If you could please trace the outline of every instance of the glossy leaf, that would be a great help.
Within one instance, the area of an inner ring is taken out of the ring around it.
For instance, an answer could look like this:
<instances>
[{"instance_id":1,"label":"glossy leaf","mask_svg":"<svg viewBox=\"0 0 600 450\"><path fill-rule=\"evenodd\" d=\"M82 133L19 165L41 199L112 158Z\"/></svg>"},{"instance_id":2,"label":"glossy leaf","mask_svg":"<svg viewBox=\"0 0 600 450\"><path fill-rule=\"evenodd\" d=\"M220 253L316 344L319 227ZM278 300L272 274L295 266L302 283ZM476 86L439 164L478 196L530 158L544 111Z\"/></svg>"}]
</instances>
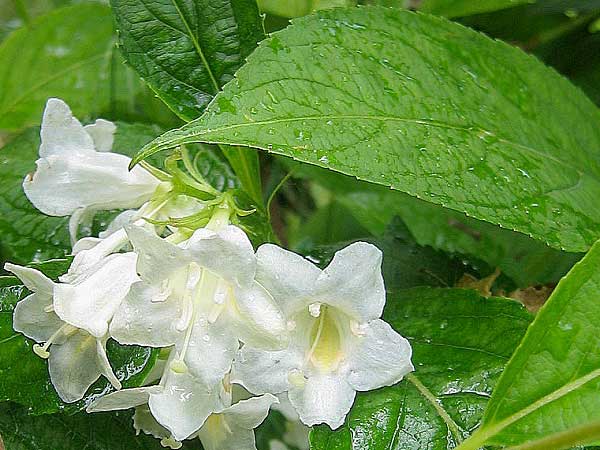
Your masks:
<instances>
[{"instance_id":1,"label":"glossy leaf","mask_svg":"<svg viewBox=\"0 0 600 450\"><path fill-rule=\"evenodd\" d=\"M68 101L75 114L80 116L97 113L106 108L110 100L109 77L113 43L112 28L109 8L99 4L83 4L56 10L39 18L29 27L19 29L3 42L0 48L0 86L0 129L14 130L39 123L44 103L51 96L59 97Z\"/></svg>"},{"instance_id":2,"label":"glossy leaf","mask_svg":"<svg viewBox=\"0 0 600 450\"><path fill-rule=\"evenodd\" d=\"M32 349L33 342L12 329L12 315L16 303L28 295L28 291L15 277L1 277L0 288L0 401L11 401L26 406L31 414L49 414L65 409L72 412L82 408L94 398L113 389L103 377L93 385L84 399L74 404L66 404L60 400L49 379L47 362L35 355ZM125 387L140 386L154 362L158 351L136 346L122 346L110 340L107 351L116 376L120 379ZM68 267L69 260L55 260L35 267L51 276L64 273Z\"/></svg>"},{"instance_id":3,"label":"glossy leaf","mask_svg":"<svg viewBox=\"0 0 600 450\"><path fill-rule=\"evenodd\" d=\"M482 444L514 446L541 439L555 433L560 434L576 428L596 425L600 418L600 398L597 394L600 389L600 334L598 330L600 318L600 304L598 300L598 288L600 284L600 243L594 245L588 254L569 273L559 284L546 304L540 311L502 376L485 413L483 425L460 449L478 449ZM558 448L550 440L545 448ZM572 445L579 442L573 439ZM590 440L595 439L592 432Z\"/></svg>"},{"instance_id":4,"label":"glossy leaf","mask_svg":"<svg viewBox=\"0 0 600 450\"><path fill-rule=\"evenodd\" d=\"M489 397L505 364L524 334L531 317L517 302L500 298L483 298L473 291L424 287L398 291L389 295L384 317L396 330L409 339L413 348L413 362L417 370L395 386L360 394L342 428L334 432L324 426L314 428L311 437L311 450L396 450L423 449L438 450L452 448L478 425Z\"/></svg>"},{"instance_id":5,"label":"glossy leaf","mask_svg":"<svg viewBox=\"0 0 600 450\"><path fill-rule=\"evenodd\" d=\"M424 0L419 8L420 11L443 16L450 18L455 17L461 17L500 10L517 6L523 4L532 3L532 0L479 0L475 1L469 0Z\"/></svg>"},{"instance_id":6,"label":"glossy leaf","mask_svg":"<svg viewBox=\"0 0 600 450\"><path fill-rule=\"evenodd\" d=\"M59 448L65 450L163 450L159 440L143 434L136 436L132 423L131 412L89 414L81 413L75 415L57 414L48 415L41 417L33 417L29 415L27 409L8 403L0 404L0 433L8 450L55 450ZM183 450L199 447L186 445Z\"/></svg>"},{"instance_id":7,"label":"glossy leaf","mask_svg":"<svg viewBox=\"0 0 600 450\"><path fill-rule=\"evenodd\" d=\"M555 247L576 251L586 250L600 234L600 211L595 206L600 190L600 166L596 149L600 147L600 112L576 87L521 51L440 18L398 10L372 7L324 12L294 21L293 25L264 41L200 119L166 134L143 149L138 158L187 142L209 142L244 145L260 148L396 189L487 221L526 233ZM330 71L331 61L335 60L339 70Z\"/></svg>"},{"instance_id":8,"label":"glossy leaf","mask_svg":"<svg viewBox=\"0 0 600 450\"><path fill-rule=\"evenodd\" d=\"M118 27L122 51L128 63L135 68L157 94L175 113L187 121L198 117L212 98L233 75L264 36L261 19L255 2L248 0L193 1L189 0L112 0L111 3Z\"/></svg>"},{"instance_id":9,"label":"glossy leaf","mask_svg":"<svg viewBox=\"0 0 600 450\"><path fill-rule=\"evenodd\" d=\"M551 248L522 234L509 231L469 217L459 212L454 211L372 184L358 181L353 178L312 166L294 164L294 174L299 177L312 180L331 191L337 200L366 228L374 235L382 235L395 216L400 216L419 245L429 246L451 254L462 254L484 261L493 268L497 267L520 287L557 282L583 256L578 253L568 253Z\"/></svg>"}]
</instances>

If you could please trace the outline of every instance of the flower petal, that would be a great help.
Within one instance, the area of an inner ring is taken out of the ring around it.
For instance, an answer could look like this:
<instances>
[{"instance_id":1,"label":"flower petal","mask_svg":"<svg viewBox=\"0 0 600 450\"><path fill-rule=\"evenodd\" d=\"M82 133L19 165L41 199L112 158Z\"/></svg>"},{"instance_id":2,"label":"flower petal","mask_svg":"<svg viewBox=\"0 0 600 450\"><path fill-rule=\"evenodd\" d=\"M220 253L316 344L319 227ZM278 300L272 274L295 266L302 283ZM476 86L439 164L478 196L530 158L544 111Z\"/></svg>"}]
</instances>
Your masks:
<instances>
[{"instance_id":1,"label":"flower petal","mask_svg":"<svg viewBox=\"0 0 600 450\"><path fill-rule=\"evenodd\" d=\"M79 331L68 337L61 345L52 345L48 362L51 381L61 399L68 403L76 402L82 398L87 390L102 374L98 364L96 338L85 332Z\"/></svg>"},{"instance_id":2,"label":"flower petal","mask_svg":"<svg viewBox=\"0 0 600 450\"><path fill-rule=\"evenodd\" d=\"M95 149L99 152L109 152L111 151L114 139L114 134L116 130L116 125L112 122L102 119L97 119L94 124L85 125L84 128L85 132L92 138Z\"/></svg>"},{"instance_id":3,"label":"flower petal","mask_svg":"<svg viewBox=\"0 0 600 450\"><path fill-rule=\"evenodd\" d=\"M68 227L71 241L71 245L74 246L77 241L78 231L81 224L86 224L90 225L96 212L92 209L83 207L78 209L73 212L70 218Z\"/></svg>"},{"instance_id":4,"label":"flower petal","mask_svg":"<svg viewBox=\"0 0 600 450\"><path fill-rule=\"evenodd\" d=\"M126 232L133 245L135 250L139 255L137 266L137 270L141 278L149 283L155 284L167 278L174 272L181 269L190 263L191 259L187 252L182 248L167 241L158 236L154 231L142 226L132 225L125 228Z\"/></svg>"},{"instance_id":5,"label":"flower petal","mask_svg":"<svg viewBox=\"0 0 600 450\"><path fill-rule=\"evenodd\" d=\"M97 399L87 406L86 411L87 413L119 410L123 410L142 405L147 403L151 393L159 393L163 390L161 386L147 386L143 387L125 389L110 393Z\"/></svg>"},{"instance_id":6,"label":"flower petal","mask_svg":"<svg viewBox=\"0 0 600 450\"><path fill-rule=\"evenodd\" d=\"M314 296L315 283L321 272L319 268L301 256L271 244L264 244L258 248L256 255L258 264L257 268L256 279L273 297L288 317L316 300Z\"/></svg>"},{"instance_id":7,"label":"flower petal","mask_svg":"<svg viewBox=\"0 0 600 450\"><path fill-rule=\"evenodd\" d=\"M290 371L295 370L301 370L303 363L303 354L297 349L290 346L284 350L276 351L267 351L254 349L245 345L239 352L234 362L231 375L231 379L232 383L240 384L252 393L257 394L271 393L275 394L287 391L290 385L288 378Z\"/></svg>"},{"instance_id":8,"label":"flower petal","mask_svg":"<svg viewBox=\"0 0 600 450\"><path fill-rule=\"evenodd\" d=\"M132 223L138 218L138 210L134 209L130 209L124 211L120 213L111 221L106 229L98 234L98 238L104 239Z\"/></svg>"},{"instance_id":9,"label":"flower petal","mask_svg":"<svg viewBox=\"0 0 600 450\"><path fill-rule=\"evenodd\" d=\"M23 334L39 343L47 341L57 331L65 324L54 312L46 312L44 309L52 305L52 298L40 292L31 294L24 299L18 302L13 313L13 326L14 330Z\"/></svg>"},{"instance_id":10,"label":"flower petal","mask_svg":"<svg viewBox=\"0 0 600 450\"><path fill-rule=\"evenodd\" d=\"M115 389L120 390L122 387L121 382L119 381L114 373L107 356L106 349L106 343L108 338L96 339L97 360L98 366L100 370L102 375L110 382Z\"/></svg>"},{"instance_id":11,"label":"flower petal","mask_svg":"<svg viewBox=\"0 0 600 450\"><path fill-rule=\"evenodd\" d=\"M213 424L210 418L197 434L200 439L204 450L222 450L226 449L237 450L256 450L255 436L253 430L241 429L223 424L219 425Z\"/></svg>"},{"instance_id":12,"label":"flower petal","mask_svg":"<svg viewBox=\"0 0 600 450\"><path fill-rule=\"evenodd\" d=\"M40 157L45 157L51 155L58 155L62 154L77 155L94 153L94 144L90 135L85 132L84 128L78 120L74 117L68 105L62 100L55 98L51 98L47 101L43 116L41 130L41 144L39 150Z\"/></svg>"},{"instance_id":13,"label":"flower petal","mask_svg":"<svg viewBox=\"0 0 600 450\"><path fill-rule=\"evenodd\" d=\"M92 154L78 155L51 155L36 162L38 168L33 175L25 178L23 185L26 195L36 208L46 214L54 216L67 216L81 208L91 207L95 209L127 209L139 207L151 197L160 181L142 168L136 166L131 172L128 170L129 158L121 154L92 152Z\"/></svg>"},{"instance_id":14,"label":"flower petal","mask_svg":"<svg viewBox=\"0 0 600 450\"><path fill-rule=\"evenodd\" d=\"M193 326L185 357L185 362L191 374L209 386L213 386L221 382L226 373L230 371L233 360L239 348L239 343L233 330L220 320L211 325L207 320L200 318ZM179 340L176 345L178 352L182 352L183 341Z\"/></svg>"},{"instance_id":15,"label":"flower petal","mask_svg":"<svg viewBox=\"0 0 600 450\"><path fill-rule=\"evenodd\" d=\"M385 288L381 270L382 252L374 245L363 242L356 242L337 252L328 267L324 269L317 282L318 300L339 308L360 322L380 318L385 302Z\"/></svg>"},{"instance_id":16,"label":"flower petal","mask_svg":"<svg viewBox=\"0 0 600 450\"><path fill-rule=\"evenodd\" d=\"M353 403L356 393L348 383L335 374L316 374L306 379L306 383L301 387L294 386L289 389L289 399L298 412L301 421L308 426L324 423L328 424L332 429L336 429L342 425Z\"/></svg>"},{"instance_id":17,"label":"flower petal","mask_svg":"<svg viewBox=\"0 0 600 450\"><path fill-rule=\"evenodd\" d=\"M282 348L287 342L287 335L286 324L282 312L267 291L259 283L254 282L244 289L238 288L235 293L236 311L234 317L236 324L235 328L241 341L253 347L274 350Z\"/></svg>"},{"instance_id":18,"label":"flower petal","mask_svg":"<svg viewBox=\"0 0 600 450\"><path fill-rule=\"evenodd\" d=\"M256 262L252 245L244 231L234 225L228 225L217 232L204 228L197 229L187 242L186 247L199 265L206 268L212 272L228 281L242 285L250 283L254 277L256 268Z\"/></svg>"},{"instance_id":19,"label":"flower petal","mask_svg":"<svg viewBox=\"0 0 600 450\"><path fill-rule=\"evenodd\" d=\"M225 409L222 413L225 417L225 419L230 426L235 426L244 429L251 430L259 426L266 418L272 405L279 403L278 398L271 394L267 394L256 397L254 397L240 401Z\"/></svg>"},{"instance_id":20,"label":"flower petal","mask_svg":"<svg viewBox=\"0 0 600 450\"><path fill-rule=\"evenodd\" d=\"M351 386L358 391L366 391L394 384L401 380L405 375L414 370L411 361L412 350L409 342L403 337L394 331L388 323L378 319L370 322L363 327L364 336L353 337L353 347L344 364L349 369L348 381Z\"/></svg>"},{"instance_id":21,"label":"flower petal","mask_svg":"<svg viewBox=\"0 0 600 450\"><path fill-rule=\"evenodd\" d=\"M218 396L206 386L189 373L178 373L168 369L163 380L164 390L160 393L150 393L149 406L153 415L160 424L169 430L176 440L182 441L200 429L210 414L220 407Z\"/></svg>"},{"instance_id":22,"label":"flower petal","mask_svg":"<svg viewBox=\"0 0 600 450\"><path fill-rule=\"evenodd\" d=\"M4 269L12 273L19 278L30 291L36 292L51 297L53 294L54 282L38 270L30 268L9 263L5 263Z\"/></svg>"},{"instance_id":23,"label":"flower petal","mask_svg":"<svg viewBox=\"0 0 600 450\"><path fill-rule=\"evenodd\" d=\"M88 276L77 284L56 284L54 291L54 307L57 314L61 319L74 326L84 329L93 335L99 338L107 334L108 330L108 323L112 318L118 307L129 291L131 286L138 279L135 269L137 255L133 253L124 253L109 256L91 270Z\"/></svg>"},{"instance_id":24,"label":"flower petal","mask_svg":"<svg viewBox=\"0 0 600 450\"><path fill-rule=\"evenodd\" d=\"M182 303L170 295L165 301L151 301L161 295L160 289L142 281L134 283L129 292L119 307L110 324L110 335L120 343L127 345L139 345L155 347L165 347L173 345L182 333L176 327L182 315Z\"/></svg>"}]
</instances>

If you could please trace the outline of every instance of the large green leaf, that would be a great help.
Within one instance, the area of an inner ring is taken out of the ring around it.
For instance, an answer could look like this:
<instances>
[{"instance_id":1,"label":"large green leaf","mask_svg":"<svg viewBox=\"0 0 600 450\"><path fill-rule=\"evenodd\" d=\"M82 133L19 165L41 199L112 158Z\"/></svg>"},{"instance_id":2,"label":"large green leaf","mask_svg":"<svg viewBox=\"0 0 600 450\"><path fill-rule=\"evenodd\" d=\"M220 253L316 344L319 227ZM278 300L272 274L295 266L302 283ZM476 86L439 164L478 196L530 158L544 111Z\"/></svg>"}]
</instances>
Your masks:
<instances>
[{"instance_id":1,"label":"large green leaf","mask_svg":"<svg viewBox=\"0 0 600 450\"><path fill-rule=\"evenodd\" d=\"M148 450L163 450L159 440L143 434L137 437L132 426L131 412L86 414L82 413L71 416L60 414L54 414L41 417L33 417L28 415L27 409L7 403L0 405L0 433L8 450ZM200 448L197 446L191 446L186 445L184 449Z\"/></svg>"},{"instance_id":2,"label":"large green leaf","mask_svg":"<svg viewBox=\"0 0 600 450\"><path fill-rule=\"evenodd\" d=\"M546 304L540 311L518 349L507 366L486 410L482 426L460 449L478 449L485 443L492 445L517 445L546 438L544 448L560 448L553 439L564 439L565 434L571 433L571 445L597 439L600 419L600 353L598 349L600 345L600 304L598 300L600 281L600 243L597 243L559 284Z\"/></svg>"},{"instance_id":3,"label":"large green leaf","mask_svg":"<svg viewBox=\"0 0 600 450\"><path fill-rule=\"evenodd\" d=\"M181 118L188 121L198 117L215 95L244 63L247 57L264 37L262 22L255 0L112 0L111 2L119 31L122 51L127 61L140 75L166 104ZM224 152L249 194L257 204L261 204L260 174L257 155L234 148L223 148Z\"/></svg>"},{"instance_id":4,"label":"large green leaf","mask_svg":"<svg viewBox=\"0 0 600 450\"><path fill-rule=\"evenodd\" d=\"M177 114L186 120L196 119L220 88L234 76L233 75L264 36L261 19L255 1L249 0L112 0L111 3L116 20L124 56L166 104Z\"/></svg>"},{"instance_id":5,"label":"large green leaf","mask_svg":"<svg viewBox=\"0 0 600 450\"><path fill-rule=\"evenodd\" d=\"M471 0L424 0L419 8L420 11L447 17L462 17L487 12L495 11L513 7L522 4L532 3L533 0L479 0L475 1Z\"/></svg>"},{"instance_id":6,"label":"large green leaf","mask_svg":"<svg viewBox=\"0 0 600 450\"><path fill-rule=\"evenodd\" d=\"M397 385L359 395L343 427L335 432L324 426L314 428L311 437L311 449L316 450L405 450L419 449L438 450L452 448L478 425L489 397L506 362L521 339L530 321L530 316L517 302L499 298L482 298L473 291L422 287L399 291L389 295L384 317L395 329L410 340L413 350L413 362L417 370Z\"/></svg>"},{"instance_id":7,"label":"large green leaf","mask_svg":"<svg viewBox=\"0 0 600 450\"><path fill-rule=\"evenodd\" d=\"M600 112L578 89L522 51L440 18L393 9L366 7L334 10L296 20L293 25L265 40L201 118L152 142L139 155L138 160L156 151L195 141L245 145L265 149L396 189L484 220L526 233L555 247L576 251L586 250L600 234L600 213L595 200L600 194L600 170L598 151L600 147ZM331 71L331 61L336 61L336 71Z\"/></svg>"},{"instance_id":8,"label":"large green leaf","mask_svg":"<svg viewBox=\"0 0 600 450\"><path fill-rule=\"evenodd\" d=\"M103 377L95 383L81 402L70 405L63 403L56 393L49 379L47 362L36 356L32 350L33 342L12 329L12 315L16 303L27 295L29 291L14 277L0 277L0 401L12 401L28 407L29 413L38 414L52 413L65 409L76 410L81 408L98 395L112 389L109 384ZM152 366L157 352L151 349L135 346L121 346L110 340L107 348L108 355L116 375L126 387L140 386ZM69 265L69 260L56 260L35 266L50 276L55 276L65 272Z\"/></svg>"},{"instance_id":9,"label":"large green leaf","mask_svg":"<svg viewBox=\"0 0 600 450\"><path fill-rule=\"evenodd\" d=\"M549 247L524 235L497 227L485 222L470 218L459 212L447 209L380 186L359 181L351 177L342 175L313 166L294 164L294 175L313 180L333 193L337 201L346 207L348 213L353 215L360 223L374 235L382 235L395 216L400 216L416 240L421 245L428 245L446 252L467 255L486 262L493 268L497 267L515 282L518 287L557 282L583 256L578 253L566 253Z\"/></svg>"}]
</instances>

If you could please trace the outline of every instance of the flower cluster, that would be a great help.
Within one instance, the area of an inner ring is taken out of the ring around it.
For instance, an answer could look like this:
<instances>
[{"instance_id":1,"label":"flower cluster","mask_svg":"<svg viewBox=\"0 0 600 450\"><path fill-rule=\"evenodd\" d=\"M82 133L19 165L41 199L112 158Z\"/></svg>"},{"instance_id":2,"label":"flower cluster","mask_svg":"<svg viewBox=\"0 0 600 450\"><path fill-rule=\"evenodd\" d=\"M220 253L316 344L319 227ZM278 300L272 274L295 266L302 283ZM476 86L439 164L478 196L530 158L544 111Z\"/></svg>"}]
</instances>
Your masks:
<instances>
[{"instance_id":1,"label":"flower cluster","mask_svg":"<svg viewBox=\"0 0 600 450\"><path fill-rule=\"evenodd\" d=\"M184 440L199 437L207 450L255 449L253 429L263 421L272 405L289 402L305 425L325 423L334 428L341 427L357 393L396 383L412 369L410 344L381 319L386 294L381 273L382 254L375 246L359 241L338 252L324 271L300 256L273 244L264 244L255 251L245 232L235 224L239 211L227 193L218 193L181 156L188 173L179 168L177 159L165 162L165 172L147 164L128 170L128 157L110 152L116 125L102 120L83 127L64 102L50 98L44 113L37 171L23 182L26 195L41 212L56 216L69 216L74 259L67 273L54 282L35 269L9 264L4 267L19 277L33 293L17 304L14 313L14 328L37 342L33 350L48 362L51 381L64 402L77 402L100 376L106 377L116 390L87 405L88 412L135 408L134 427L161 439L162 445L178 449ZM124 345L134 344L164 349L142 387L122 389L106 355L106 342L111 338ZM80 223L91 220L95 211L124 209L100 236L77 239Z\"/></svg>"}]
</instances>

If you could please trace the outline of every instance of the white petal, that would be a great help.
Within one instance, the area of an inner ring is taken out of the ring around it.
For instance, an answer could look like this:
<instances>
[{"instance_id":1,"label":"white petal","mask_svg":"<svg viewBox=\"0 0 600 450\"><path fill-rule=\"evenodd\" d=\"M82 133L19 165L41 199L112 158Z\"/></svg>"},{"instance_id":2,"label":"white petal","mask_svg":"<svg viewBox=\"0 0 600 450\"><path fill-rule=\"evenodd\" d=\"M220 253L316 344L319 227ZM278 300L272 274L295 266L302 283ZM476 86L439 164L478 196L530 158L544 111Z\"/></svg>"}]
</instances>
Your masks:
<instances>
[{"instance_id":1,"label":"white petal","mask_svg":"<svg viewBox=\"0 0 600 450\"><path fill-rule=\"evenodd\" d=\"M46 312L44 309L52 305L52 298L41 293L33 293L24 299L18 302L13 313L13 329L38 342L46 342L65 323L53 312Z\"/></svg>"},{"instance_id":2,"label":"white petal","mask_svg":"<svg viewBox=\"0 0 600 450\"><path fill-rule=\"evenodd\" d=\"M96 150L100 152L107 152L111 151L114 139L114 134L116 130L116 125L109 121L102 119L97 119L94 124L84 125L84 129L92 139Z\"/></svg>"},{"instance_id":3,"label":"white petal","mask_svg":"<svg viewBox=\"0 0 600 450\"><path fill-rule=\"evenodd\" d=\"M234 426L224 422L224 419L218 415L212 415L198 433L200 439L204 450L256 450L254 431Z\"/></svg>"},{"instance_id":4,"label":"white petal","mask_svg":"<svg viewBox=\"0 0 600 450\"><path fill-rule=\"evenodd\" d=\"M34 292L38 292L47 296L52 296L53 294L54 283L40 271L35 269L30 268L9 263L5 263L4 269L12 273L19 278L28 289Z\"/></svg>"},{"instance_id":5,"label":"white petal","mask_svg":"<svg viewBox=\"0 0 600 450\"><path fill-rule=\"evenodd\" d=\"M121 390L107 394L93 401L86 409L87 413L129 409L134 407L142 405L147 403L151 393L159 393L162 391L162 387L158 386L149 386L145 387L141 387Z\"/></svg>"},{"instance_id":6,"label":"white petal","mask_svg":"<svg viewBox=\"0 0 600 450\"><path fill-rule=\"evenodd\" d=\"M244 429L251 430L259 426L266 418L272 405L277 404L279 399L271 394L266 394L258 397L254 397L240 401L233 405L225 409L222 413L225 417L228 424Z\"/></svg>"},{"instance_id":7,"label":"white petal","mask_svg":"<svg viewBox=\"0 0 600 450\"><path fill-rule=\"evenodd\" d=\"M230 371L233 360L239 348L239 342L231 329L220 320L212 324L208 323L205 319L199 319L194 325L185 357L185 362L191 374L210 386L220 383L226 373ZM181 338L176 345L177 351L182 352L183 340Z\"/></svg>"},{"instance_id":8,"label":"white petal","mask_svg":"<svg viewBox=\"0 0 600 450\"><path fill-rule=\"evenodd\" d=\"M397 383L408 373L414 370L411 361L412 350L409 342L393 330L390 325L382 320L373 320L361 329L365 335L353 337L352 342L353 346L344 364L349 370L348 383L358 391L366 391Z\"/></svg>"},{"instance_id":9,"label":"white petal","mask_svg":"<svg viewBox=\"0 0 600 450\"><path fill-rule=\"evenodd\" d=\"M198 229L187 242L186 247L200 266L208 268L212 272L229 281L244 285L251 282L255 274L256 264L253 247L244 231L232 225L228 225L217 232L203 228Z\"/></svg>"},{"instance_id":10,"label":"white petal","mask_svg":"<svg viewBox=\"0 0 600 450\"><path fill-rule=\"evenodd\" d=\"M40 158L52 155L68 154L73 155L90 154L94 153L94 144L90 135L86 133L80 122L74 118L70 109L66 103L59 99L55 98L50 98L47 102L44 111L41 128L41 143L39 151Z\"/></svg>"},{"instance_id":11,"label":"white petal","mask_svg":"<svg viewBox=\"0 0 600 450\"><path fill-rule=\"evenodd\" d=\"M292 347L278 351L269 351L259 350L244 346L239 352L234 362L231 375L231 382L240 384L252 393L257 394L271 393L275 394L287 391L290 385L288 377L290 371L297 371L301 369L303 364L303 356L300 351Z\"/></svg>"},{"instance_id":12,"label":"white petal","mask_svg":"<svg viewBox=\"0 0 600 450\"><path fill-rule=\"evenodd\" d=\"M285 418L289 422L299 421L299 417L297 412L291 403L289 397L287 393L282 393L277 395L279 402L278 404L273 405L272 409L277 411L281 413Z\"/></svg>"},{"instance_id":13,"label":"white petal","mask_svg":"<svg viewBox=\"0 0 600 450\"><path fill-rule=\"evenodd\" d=\"M153 230L149 230L142 226L130 225L126 230L135 250L139 254L137 270L142 279L150 283L157 283L167 278L174 272L189 264L191 260L186 251L180 247L169 242L159 237Z\"/></svg>"},{"instance_id":14,"label":"white petal","mask_svg":"<svg viewBox=\"0 0 600 450\"><path fill-rule=\"evenodd\" d=\"M126 210L118 214L110 223L106 229L98 234L99 238L104 239L116 232L129 225L135 221L138 217L138 210L134 209L129 209L131 210Z\"/></svg>"},{"instance_id":15,"label":"white petal","mask_svg":"<svg viewBox=\"0 0 600 450\"><path fill-rule=\"evenodd\" d=\"M96 339L87 333L80 331L72 335L60 345L52 345L48 362L51 381L62 400L68 403L80 400L88 389L101 375L101 371L98 365Z\"/></svg>"},{"instance_id":16,"label":"white petal","mask_svg":"<svg viewBox=\"0 0 600 450\"><path fill-rule=\"evenodd\" d=\"M339 308L357 320L364 321L375 319L381 316L385 302L385 288L381 272L382 254L378 248L370 244L362 242L357 242L337 252L328 267L324 269L317 282L317 289L319 301Z\"/></svg>"},{"instance_id":17,"label":"white petal","mask_svg":"<svg viewBox=\"0 0 600 450\"><path fill-rule=\"evenodd\" d=\"M314 296L315 283L321 272L319 268L301 256L271 244L264 244L258 248L256 255L258 264L257 268L256 279L274 298L288 317L316 300Z\"/></svg>"},{"instance_id":18,"label":"white petal","mask_svg":"<svg viewBox=\"0 0 600 450\"><path fill-rule=\"evenodd\" d=\"M90 208L79 208L73 212L70 218L68 227L71 240L71 245L74 246L77 241L78 232L79 228L82 223L87 224L91 224L92 221L95 214L94 210Z\"/></svg>"},{"instance_id":19,"label":"white petal","mask_svg":"<svg viewBox=\"0 0 600 450\"><path fill-rule=\"evenodd\" d=\"M285 346L287 342L287 335L286 324L282 312L267 291L259 283L254 282L244 289L238 288L235 293L236 307L236 330L241 341L253 347L257 348L277 350Z\"/></svg>"},{"instance_id":20,"label":"white petal","mask_svg":"<svg viewBox=\"0 0 600 450\"><path fill-rule=\"evenodd\" d=\"M106 350L106 346L107 338L96 339L97 360L98 366L102 375L111 383L114 388L119 390L123 387L120 382L114 373L107 356Z\"/></svg>"},{"instance_id":21,"label":"white petal","mask_svg":"<svg viewBox=\"0 0 600 450\"><path fill-rule=\"evenodd\" d=\"M160 439L167 438L170 436L170 432L156 421L151 412L147 406L140 406L135 409L135 412L133 418L134 428L138 434L141 431L154 437Z\"/></svg>"},{"instance_id":22,"label":"white petal","mask_svg":"<svg viewBox=\"0 0 600 450\"><path fill-rule=\"evenodd\" d=\"M131 286L138 279L135 269L137 255L133 253L124 253L109 256L91 270L89 276L76 285L64 284L56 284L54 292L54 307L57 314L61 319L74 326L84 329L93 335L100 338L108 333L108 323L112 318L118 307L129 291Z\"/></svg>"},{"instance_id":23,"label":"white petal","mask_svg":"<svg viewBox=\"0 0 600 450\"><path fill-rule=\"evenodd\" d=\"M90 207L94 209L127 209L139 207L151 197L160 182L141 167L136 166L132 171L128 171L129 158L120 154L95 152L89 155L52 155L38 160L36 172L24 180L23 187L27 196L36 208L48 215L57 216L70 215L78 209Z\"/></svg>"},{"instance_id":24,"label":"white petal","mask_svg":"<svg viewBox=\"0 0 600 450\"><path fill-rule=\"evenodd\" d=\"M324 423L328 424L332 429L336 429L342 425L353 403L356 393L346 381L335 374L316 374L306 379L305 385L301 387L294 386L289 389L289 399L298 412L301 421L308 426Z\"/></svg>"},{"instance_id":25,"label":"white petal","mask_svg":"<svg viewBox=\"0 0 600 450\"><path fill-rule=\"evenodd\" d=\"M182 315L182 303L177 299L171 296L164 301L151 301L161 294L160 289L144 282L138 282L133 284L128 294L119 307L110 324L110 335L120 343L128 345L139 345L157 347L165 347L173 345L182 333L177 327L178 321Z\"/></svg>"},{"instance_id":26,"label":"white petal","mask_svg":"<svg viewBox=\"0 0 600 450\"><path fill-rule=\"evenodd\" d=\"M73 250L75 257L67 273L59 277L60 281L66 283L74 283L88 276L88 272L110 254L119 251L129 241L125 230L121 229L105 239L101 239L96 241L92 238L84 238L74 244Z\"/></svg>"},{"instance_id":27,"label":"white petal","mask_svg":"<svg viewBox=\"0 0 600 450\"><path fill-rule=\"evenodd\" d=\"M161 425L167 428L176 440L181 441L187 438L200 429L209 415L220 406L217 395L204 384L199 382L189 373L177 373L168 369L164 383L164 390L160 393L150 393L149 406L153 415Z\"/></svg>"}]
</instances>

